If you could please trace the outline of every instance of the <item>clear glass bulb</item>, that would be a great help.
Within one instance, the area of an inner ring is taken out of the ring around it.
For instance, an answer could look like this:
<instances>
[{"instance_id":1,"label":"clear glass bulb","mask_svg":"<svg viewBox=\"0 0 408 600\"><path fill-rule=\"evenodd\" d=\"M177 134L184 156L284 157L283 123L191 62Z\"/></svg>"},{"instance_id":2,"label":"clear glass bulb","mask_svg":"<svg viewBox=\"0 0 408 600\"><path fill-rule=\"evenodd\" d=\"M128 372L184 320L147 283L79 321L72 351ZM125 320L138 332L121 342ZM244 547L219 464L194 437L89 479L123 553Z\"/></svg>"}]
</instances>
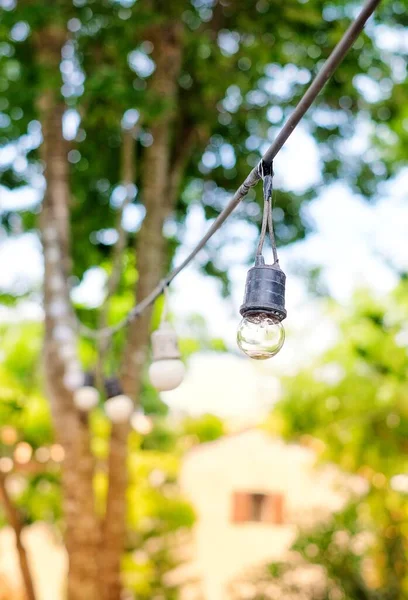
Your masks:
<instances>
[{"instance_id":1,"label":"clear glass bulb","mask_svg":"<svg viewBox=\"0 0 408 600\"><path fill-rule=\"evenodd\" d=\"M258 360L263 360L268 359L274 356L279 352L283 345L285 340L285 332L282 323L266 314L262 314L253 315L243 318L239 326L237 334L237 343L241 350L249 357Z\"/></svg>"}]
</instances>

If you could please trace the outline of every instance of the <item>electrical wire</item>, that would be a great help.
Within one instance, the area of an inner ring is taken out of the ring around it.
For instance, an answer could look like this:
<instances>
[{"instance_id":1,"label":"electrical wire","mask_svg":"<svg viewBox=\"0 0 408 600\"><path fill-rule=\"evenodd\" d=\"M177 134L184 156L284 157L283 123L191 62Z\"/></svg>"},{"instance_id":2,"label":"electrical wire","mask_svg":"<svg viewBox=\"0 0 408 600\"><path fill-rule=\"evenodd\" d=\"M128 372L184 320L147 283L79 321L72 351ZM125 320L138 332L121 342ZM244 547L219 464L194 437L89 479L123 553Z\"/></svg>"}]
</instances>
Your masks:
<instances>
[{"instance_id":1,"label":"electrical wire","mask_svg":"<svg viewBox=\"0 0 408 600\"><path fill-rule=\"evenodd\" d=\"M269 205L269 201L264 200L264 203L263 214L259 241L256 254L258 256L262 256L264 241L265 239L268 226L268 213L270 209Z\"/></svg>"},{"instance_id":2,"label":"electrical wire","mask_svg":"<svg viewBox=\"0 0 408 600\"><path fill-rule=\"evenodd\" d=\"M179 273L190 263L236 208L251 188L257 184L261 178L260 168L262 164L271 165L274 159L327 82L338 67L358 37L367 21L382 0L367 0L362 9L324 63L320 70L273 142L265 153L261 161L249 174L203 237L181 264L168 274L142 301L132 308L128 314L115 325L96 330L89 328L78 321L79 332L86 337L96 339L112 336L135 319L159 297Z\"/></svg>"},{"instance_id":3,"label":"electrical wire","mask_svg":"<svg viewBox=\"0 0 408 600\"><path fill-rule=\"evenodd\" d=\"M256 255L258 256L262 255L263 247L267 229L269 230L269 236L273 254L274 264L279 263L278 259L276 243L273 224L273 164L267 164L262 160L259 165L259 172L263 181L264 208L259 242Z\"/></svg>"},{"instance_id":4,"label":"electrical wire","mask_svg":"<svg viewBox=\"0 0 408 600\"><path fill-rule=\"evenodd\" d=\"M268 203L269 204L268 217L268 225L270 241L272 249L273 254L274 264L278 263L279 261L277 251L275 236L273 224L273 198L271 197Z\"/></svg>"}]
</instances>

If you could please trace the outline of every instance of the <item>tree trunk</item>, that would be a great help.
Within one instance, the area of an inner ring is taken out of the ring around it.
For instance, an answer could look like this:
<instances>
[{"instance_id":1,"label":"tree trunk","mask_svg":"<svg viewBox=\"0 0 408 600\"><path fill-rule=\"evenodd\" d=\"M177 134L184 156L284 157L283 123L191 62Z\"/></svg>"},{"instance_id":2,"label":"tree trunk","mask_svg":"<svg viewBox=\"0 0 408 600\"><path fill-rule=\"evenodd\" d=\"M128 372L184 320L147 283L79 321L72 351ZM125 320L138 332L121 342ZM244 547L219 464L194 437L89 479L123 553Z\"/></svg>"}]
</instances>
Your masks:
<instances>
[{"instance_id":1,"label":"tree trunk","mask_svg":"<svg viewBox=\"0 0 408 600\"><path fill-rule=\"evenodd\" d=\"M165 246L162 232L164 221L170 210L167 194L169 185L169 167L171 136L177 92L177 83L181 62L181 33L179 24L171 22L158 26L153 33L152 40L154 44L153 59L156 65L156 69L151 81L149 91L157 102L165 100L164 110L156 119L150 130L153 137L153 143L144 153L144 170L142 178L142 190L146 216L138 236L136 249L138 276L136 295L138 301L146 296L161 278L164 259ZM109 482L106 514L103 531L103 552L101 556L101 578L103 585L105 600L119 600L121 591L120 570L120 559L124 548L126 529L126 499L127 471L126 464L128 427L112 426L109 463ZM141 387L142 372L148 347L152 309L150 307L129 329L121 377L125 393L137 401Z\"/></svg>"},{"instance_id":2,"label":"tree trunk","mask_svg":"<svg viewBox=\"0 0 408 600\"><path fill-rule=\"evenodd\" d=\"M72 391L80 381L81 373L76 354L76 340L73 311L70 302L69 276L70 270L69 237L69 164L67 158L67 146L62 133L62 118L65 107L59 100L59 92L53 89L45 89L38 103L43 136L41 155L45 168L46 189L40 221L41 234L44 251L44 300L45 322L44 363L46 383L56 434L65 451L62 476L63 506L66 526L65 539L69 560L68 589L68 600L99 600L97 559L99 538L99 526L94 508L93 486L94 461L90 451L88 423L86 417L78 413L72 401ZM58 72L62 46L65 41L65 31L50 26L36 37L36 46L39 62L47 74Z\"/></svg>"},{"instance_id":3,"label":"tree trunk","mask_svg":"<svg viewBox=\"0 0 408 600\"><path fill-rule=\"evenodd\" d=\"M105 516L102 528L102 542L100 558L101 598L105 600L120 600L122 591L121 570L121 561L125 543L126 529L126 493L128 480L127 475L127 441L130 428L128 424L113 424L110 439L110 447L108 463L109 483Z\"/></svg>"}]
</instances>

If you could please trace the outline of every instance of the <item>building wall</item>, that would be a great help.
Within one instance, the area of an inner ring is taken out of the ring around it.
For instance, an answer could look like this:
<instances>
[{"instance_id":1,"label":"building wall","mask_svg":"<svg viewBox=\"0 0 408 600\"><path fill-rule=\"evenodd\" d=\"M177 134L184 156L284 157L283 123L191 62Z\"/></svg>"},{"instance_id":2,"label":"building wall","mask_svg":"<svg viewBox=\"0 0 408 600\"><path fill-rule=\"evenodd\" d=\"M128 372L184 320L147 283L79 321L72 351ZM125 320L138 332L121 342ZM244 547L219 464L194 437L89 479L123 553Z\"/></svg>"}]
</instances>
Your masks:
<instances>
[{"instance_id":1,"label":"building wall","mask_svg":"<svg viewBox=\"0 0 408 600\"><path fill-rule=\"evenodd\" d=\"M36 597L40 600L62 600L65 596L64 590L67 567L67 558L65 550L52 528L44 523L39 522L25 528L23 532L23 542L26 549L35 587ZM9 527L5 527L0 532L0 586L2 581L7 589L5 600L21 600L24 595L18 556L16 548L14 531ZM0 600L2 600L2 591L0 587Z\"/></svg>"},{"instance_id":2,"label":"building wall","mask_svg":"<svg viewBox=\"0 0 408 600\"><path fill-rule=\"evenodd\" d=\"M345 483L344 477L333 467L315 470L315 454L311 450L295 445L286 444L258 430L251 430L195 448L185 459L181 475L181 487L194 505L198 519L194 532L192 571L201 580L204 600L226 600L228 584L251 566L269 561L282 559L295 539L298 525L313 522L341 508L345 501L346 493L339 491L338 483ZM283 525L260 522L233 523L233 497L238 492L246 492L284 495Z\"/></svg>"}]
</instances>

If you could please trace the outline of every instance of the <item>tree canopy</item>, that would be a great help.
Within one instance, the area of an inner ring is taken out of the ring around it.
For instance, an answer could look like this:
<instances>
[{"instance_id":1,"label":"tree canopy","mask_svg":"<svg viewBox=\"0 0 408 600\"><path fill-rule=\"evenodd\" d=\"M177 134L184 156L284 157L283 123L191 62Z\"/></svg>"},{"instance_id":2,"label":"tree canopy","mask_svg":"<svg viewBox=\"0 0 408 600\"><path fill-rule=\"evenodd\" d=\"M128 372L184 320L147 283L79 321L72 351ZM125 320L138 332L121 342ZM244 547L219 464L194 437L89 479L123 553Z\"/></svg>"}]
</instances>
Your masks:
<instances>
[{"instance_id":1,"label":"tree canopy","mask_svg":"<svg viewBox=\"0 0 408 600\"><path fill-rule=\"evenodd\" d=\"M152 142L150 130L158 116L169 109L165 98L157 98L148 83L156 66L152 57L156 24L177 21L183 52L171 138L171 168L176 189L169 189L169 195L176 194L175 209L166 228L169 263L184 235L182 225L191 205L199 203L208 219L214 218L226 202L226 195L236 188L275 135L315 73L343 33L353 12L354 3L335 2L326 7L322 1L261 2L241 4L239 10L231 4L205 1L171 3L171 7L152 2L56 2L46 8L21 0L16 9L14 2L6 2L1 16L2 54L0 64L1 88L6 96L2 99L1 146L8 151L2 166L2 185L14 189L28 184L36 189L35 198L20 211L26 231L33 229L44 183L38 153L42 135L38 126L38 98L45 85L55 84L66 107L64 122L70 148L74 272L80 279L86 270L96 265L109 268L110 247L115 239L115 214L125 195L122 183L121 144L124 129L130 131L136 142L132 202L125 221L132 239L137 233L143 214L143 172L149 169L144 151ZM399 29L405 25L406 16L395 1L385 3L324 91L304 124L318 143L323 182L341 178L371 199L379 182L393 175L403 162L406 135L404 105L400 100L407 86L403 74L403 47L398 43ZM276 227L279 244L290 243L304 235L309 226L300 209L301 203L315 196L315 188L298 193L281 188L276 196ZM41 42L38 31L51 26L49 36L56 35L57 24L66 35L61 64L50 67L35 59L33 47ZM259 198L254 191L237 212L236 217L258 225L260 220ZM362 127L369 127L370 151L360 155L348 152L348 143ZM212 244L200 262L207 274L226 277ZM10 230L16 208L2 211L3 225ZM390 49L385 41L391 25L397 40Z\"/></svg>"}]
</instances>

